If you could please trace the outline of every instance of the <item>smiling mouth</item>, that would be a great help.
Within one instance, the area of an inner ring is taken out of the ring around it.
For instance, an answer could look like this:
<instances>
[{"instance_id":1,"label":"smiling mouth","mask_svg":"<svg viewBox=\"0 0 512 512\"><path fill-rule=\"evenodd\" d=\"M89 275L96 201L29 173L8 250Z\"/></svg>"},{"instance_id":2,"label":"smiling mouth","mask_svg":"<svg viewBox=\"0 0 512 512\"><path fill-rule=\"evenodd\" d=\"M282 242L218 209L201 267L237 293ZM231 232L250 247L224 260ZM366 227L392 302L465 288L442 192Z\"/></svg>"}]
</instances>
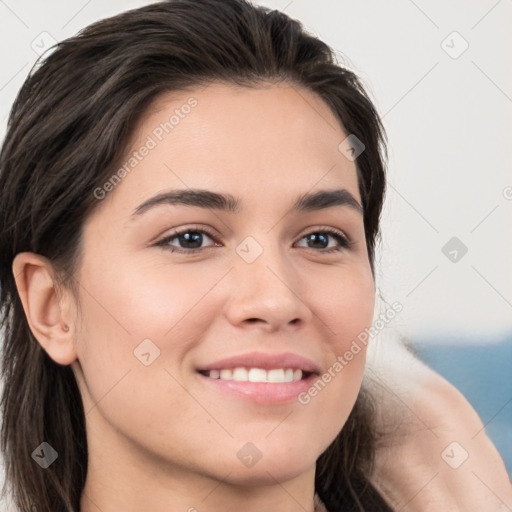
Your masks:
<instances>
[{"instance_id":1,"label":"smiling mouth","mask_svg":"<svg viewBox=\"0 0 512 512\"><path fill-rule=\"evenodd\" d=\"M238 367L231 369L209 370L199 370L200 374L215 380L220 380L242 382L267 383L273 384L297 382L308 378L313 373L294 368L284 368L266 369L251 367L252 368L242 367Z\"/></svg>"}]
</instances>

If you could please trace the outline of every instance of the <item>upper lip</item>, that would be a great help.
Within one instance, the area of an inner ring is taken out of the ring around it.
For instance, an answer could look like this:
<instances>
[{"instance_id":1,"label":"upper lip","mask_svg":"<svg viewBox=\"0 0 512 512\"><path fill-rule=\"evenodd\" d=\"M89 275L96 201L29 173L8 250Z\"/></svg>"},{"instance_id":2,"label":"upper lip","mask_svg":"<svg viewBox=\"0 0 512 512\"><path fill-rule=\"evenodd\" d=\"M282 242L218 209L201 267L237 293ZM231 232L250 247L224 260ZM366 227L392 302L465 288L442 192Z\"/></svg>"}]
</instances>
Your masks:
<instances>
[{"instance_id":1,"label":"upper lip","mask_svg":"<svg viewBox=\"0 0 512 512\"><path fill-rule=\"evenodd\" d=\"M319 367L311 360L302 356L292 353L274 353L250 352L239 355L221 359L202 367L198 370L205 371L227 369L233 369L239 367L268 369L290 368L295 369L299 369L305 372L320 374Z\"/></svg>"}]
</instances>

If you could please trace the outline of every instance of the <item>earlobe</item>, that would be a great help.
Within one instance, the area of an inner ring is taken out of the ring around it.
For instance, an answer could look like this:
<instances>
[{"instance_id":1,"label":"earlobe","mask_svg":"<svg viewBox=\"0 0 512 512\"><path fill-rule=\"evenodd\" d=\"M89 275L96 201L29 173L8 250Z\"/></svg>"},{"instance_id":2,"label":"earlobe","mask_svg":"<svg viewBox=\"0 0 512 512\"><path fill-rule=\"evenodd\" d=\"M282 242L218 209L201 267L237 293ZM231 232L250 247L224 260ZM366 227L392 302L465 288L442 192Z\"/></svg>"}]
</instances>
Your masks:
<instances>
[{"instance_id":1,"label":"earlobe","mask_svg":"<svg viewBox=\"0 0 512 512\"><path fill-rule=\"evenodd\" d=\"M73 324L72 319L67 317L71 308L63 307L65 302L71 300L70 294L67 293L61 297L58 292L58 286L52 264L46 257L30 252L24 252L16 255L14 259L12 268L18 292L30 330L42 347L55 362L62 365L68 365L77 359L73 335Z\"/></svg>"}]
</instances>

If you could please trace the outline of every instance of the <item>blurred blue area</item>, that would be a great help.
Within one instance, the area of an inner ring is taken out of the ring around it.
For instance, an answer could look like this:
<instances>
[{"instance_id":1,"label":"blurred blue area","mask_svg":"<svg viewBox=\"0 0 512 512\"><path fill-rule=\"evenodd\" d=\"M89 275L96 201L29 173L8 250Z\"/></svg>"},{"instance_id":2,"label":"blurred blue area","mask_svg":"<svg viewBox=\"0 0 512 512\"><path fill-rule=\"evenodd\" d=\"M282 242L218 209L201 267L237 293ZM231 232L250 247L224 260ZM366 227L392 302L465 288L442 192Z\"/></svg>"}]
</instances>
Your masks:
<instances>
[{"instance_id":1,"label":"blurred blue area","mask_svg":"<svg viewBox=\"0 0 512 512\"><path fill-rule=\"evenodd\" d=\"M437 338L435 344L424 341L415 341L414 346L420 358L429 366L458 388L477 411L485 426L486 433L497 448L504 460L509 475L512 475L512 334L497 343L493 342L486 345L478 345L459 343L455 345L453 342L441 344Z\"/></svg>"}]
</instances>

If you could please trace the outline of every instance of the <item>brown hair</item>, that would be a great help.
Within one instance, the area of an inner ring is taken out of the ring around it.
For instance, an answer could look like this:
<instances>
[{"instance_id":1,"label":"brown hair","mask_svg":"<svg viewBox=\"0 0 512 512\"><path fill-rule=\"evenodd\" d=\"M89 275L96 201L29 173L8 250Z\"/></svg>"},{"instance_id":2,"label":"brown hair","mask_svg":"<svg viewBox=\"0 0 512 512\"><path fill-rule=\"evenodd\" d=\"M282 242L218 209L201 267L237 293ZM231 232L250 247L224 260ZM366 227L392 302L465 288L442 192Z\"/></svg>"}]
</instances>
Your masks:
<instances>
[{"instance_id":1,"label":"brown hair","mask_svg":"<svg viewBox=\"0 0 512 512\"><path fill-rule=\"evenodd\" d=\"M51 259L62 285L73 287L73 274L80 256L81 229L87 216L100 204L92 192L108 180L127 149L133 130L150 103L162 93L217 82L250 87L261 83L283 81L316 93L332 110L347 134L354 134L366 147L356 160L369 260L374 275L374 253L385 190L385 134L376 110L355 74L339 64L331 48L305 31L300 23L276 10L255 6L243 0L172 0L137 9L97 22L61 43L33 70L23 85L12 108L0 159L0 272L2 323L5 330L1 370L3 379L1 448L5 457L6 483L10 484L16 505L21 512L78 512L88 464L84 409L71 367L56 364L42 348L29 329L12 273L14 255L27 250ZM375 432L371 422L371 400L361 392L351 415L333 444L318 458L315 482L316 492L330 511L391 511L369 480L373 460ZM60 454L50 467L43 470L31 459L31 452L45 440Z\"/></svg>"}]
</instances>

